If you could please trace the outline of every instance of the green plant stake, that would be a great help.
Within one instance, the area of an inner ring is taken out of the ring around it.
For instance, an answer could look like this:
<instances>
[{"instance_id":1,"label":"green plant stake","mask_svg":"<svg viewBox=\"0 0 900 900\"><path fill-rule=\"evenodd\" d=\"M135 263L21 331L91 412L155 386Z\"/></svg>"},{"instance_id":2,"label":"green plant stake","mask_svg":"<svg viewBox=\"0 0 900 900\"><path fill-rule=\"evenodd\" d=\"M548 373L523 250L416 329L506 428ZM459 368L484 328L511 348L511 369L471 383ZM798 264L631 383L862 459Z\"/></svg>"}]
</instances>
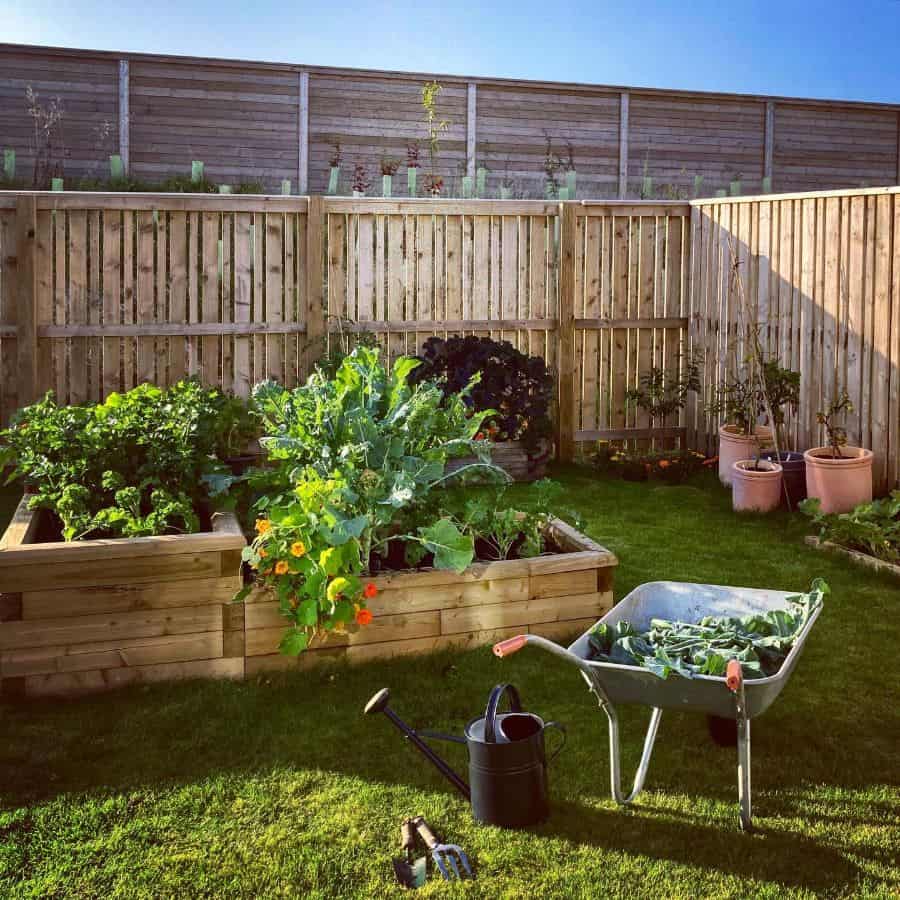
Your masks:
<instances>
[{"instance_id":1,"label":"green plant stake","mask_svg":"<svg viewBox=\"0 0 900 900\"><path fill-rule=\"evenodd\" d=\"M511 199L512 195L512 188L508 186L501 185L500 190L500 198L506 200Z\"/></svg>"},{"instance_id":2,"label":"green plant stake","mask_svg":"<svg viewBox=\"0 0 900 900\"><path fill-rule=\"evenodd\" d=\"M408 196L413 197L417 196L417 175L418 169L415 167L407 167L408 192Z\"/></svg>"},{"instance_id":3,"label":"green plant stake","mask_svg":"<svg viewBox=\"0 0 900 900\"><path fill-rule=\"evenodd\" d=\"M63 178L52 178L51 185L51 190L55 192L62 192L64 189L63 183Z\"/></svg>"},{"instance_id":4,"label":"green plant stake","mask_svg":"<svg viewBox=\"0 0 900 900\"><path fill-rule=\"evenodd\" d=\"M286 196L291 194L292 183L290 179L283 179L281 182L281 194Z\"/></svg>"},{"instance_id":5,"label":"green plant stake","mask_svg":"<svg viewBox=\"0 0 900 900\"><path fill-rule=\"evenodd\" d=\"M4 175L6 179L11 180L15 179L16 161L16 153L14 149L6 148L4 151Z\"/></svg>"},{"instance_id":6,"label":"green plant stake","mask_svg":"<svg viewBox=\"0 0 900 900\"><path fill-rule=\"evenodd\" d=\"M653 195L653 178L650 176L645 176L643 179L641 193L641 199L652 199Z\"/></svg>"},{"instance_id":7,"label":"green plant stake","mask_svg":"<svg viewBox=\"0 0 900 900\"><path fill-rule=\"evenodd\" d=\"M114 154L109 156L110 178L113 180L120 180L124 179L124 165L121 155L117 154Z\"/></svg>"},{"instance_id":8,"label":"green plant stake","mask_svg":"<svg viewBox=\"0 0 900 900\"><path fill-rule=\"evenodd\" d=\"M742 183L740 179L735 179L730 182L729 188L731 196L740 196L742 192Z\"/></svg>"},{"instance_id":9,"label":"green plant stake","mask_svg":"<svg viewBox=\"0 0 900 900\"><path fill-rule=\"evenodd\" d=\"M382 175L382 196L389 199L392 195L392 175Z\"/></svg>"},{"instance_id":10,"label":"green plant stake","mask_svg":"<svg viewBox=\"0 0 900 900\"><path fill-rule=\"evenodd\" d=\"M481 198L486 196L486 185L487 171L486 167L478 167L476 174L476 196Z\"/></svg>"},{"instance_id":11,"label":"green plant stake","mask_svg":"<svg viewBox=\"0 0 900 900\"><path fill-rule=\"evenodd\" d=\"M218 187L218 192L221 194L232 194L232 189L231 185L225 184L220 184Z\"/></svg>"},{"instance_id":12,"label":"green plant stake","mask_svg":"<svg viewBox=\"0 0 900 900\"><path fill-rule=\"evenodd\" d=\"M727 196L727 192L723 189L717 189L715 193L715 197L718 198L723 198Z\"/></svg>"},{"instance_id":13,"label":"green plant stake","mask_svg":"<svg viewBox=\"0 0 900 900\"><path fill-rule=\"evenodd\" d=\"M693 197L698 198L701 194L703 179L703 175L695 175L693 181Z\"/></svg>"},{"instance_id":14,"label":"green plant stake","mask_svg":"<svg viewBox=\"0 0 900 900\"><path fill-rule=\"evenodd\" d=\"M570 199L568 187L559 187L558 192L558 199L562 202L567 201Z\"/></svg>"},{"instance_id":15,"label":"green plant stake","mask_svg":"<svg viewBox=\"0 0 900 900\"><path fill-rule=\"evenodd\" d=\"M577 175L576 171L573 169L566 172L566 188L568 192L568 199L575 199L576 195L576 185Z\"/></svg>"},{"instance_id":16,"label":"green plant stake","mask_svg":"<svg viewBox=\"0 0 900 900\"><path fill-rule=\"evenodd\" d=\"M203 180L204 176L204 163L201 161L193 160L191 166L191 179L192 183L197 184Z\"/></svg>"},{"instance_id":17,"label":"green plant stake","mask_svg":"<svg viewBox=\"0 0 900 900\"><path fill-rule=\"evenodd\" d=\"M770 176L767 176L762 179L762 193L767 194L772 193L772 180Z\"/></svg>"},{"instance_id":18,"label":"green plant stake","mask_svg":"<svg viewBox=\"0 0 900 900\"><path fill-rule=\"evenodd\" d=\"M462 195L464 199L471 199L473 196L473 177L469 175L462 177Z\"/></svg>"},{"instance_id":19,"label":"green plant stake","mask_svg":"<svg viewBox=\"0 0 900 900\"><path fill-rule=\"evenodd\" d=\"M340 171L340 166L332 166L330 169L327 191L327 195L337 195Z\"/></svg>"}]
</instances>

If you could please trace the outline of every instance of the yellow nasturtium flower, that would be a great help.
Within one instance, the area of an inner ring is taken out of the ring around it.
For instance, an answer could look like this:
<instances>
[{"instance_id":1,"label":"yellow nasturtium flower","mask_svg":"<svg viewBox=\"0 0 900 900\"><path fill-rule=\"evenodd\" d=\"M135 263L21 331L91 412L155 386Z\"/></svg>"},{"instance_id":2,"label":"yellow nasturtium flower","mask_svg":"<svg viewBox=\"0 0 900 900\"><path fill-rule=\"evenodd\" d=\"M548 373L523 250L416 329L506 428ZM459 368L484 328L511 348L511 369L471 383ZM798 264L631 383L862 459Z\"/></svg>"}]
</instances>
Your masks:
<instances>
[{"instance_id":1,"label":"yellow nasturtium flower","mask_svg":"<svg viewBox=\"0 0 900 900\"><path fill-rule=\"evenodd\" d=\"M332 602L336 601L337 599L350 591L351 585L347 578L341 577L336 577L329 584L326 593L328 600Z\"/></svg>"},{"instance_id":2,"label":"yellow nasturtium flower","mask_svg":"<svg viewBox=\"0 0 900 900\"><path fill-rule=\"evenodd\" d=\"M260 534L264 534L268 532L271 528L271 522L267 519L261 519L256 519L255 525L256 531Z\"/></svg>"},{"instance_id":3,"label":"yellow nasturtium flower","mask_svg":"<svg viewBox=\"0 0 900 900\"><path fill-rule=\"evenodd\" d=\"M275 570L275 575L282 575L286 574L289 570L289 566L287 562L283 560L281 560L276 563Z\"/></svg>"}]
</instances>

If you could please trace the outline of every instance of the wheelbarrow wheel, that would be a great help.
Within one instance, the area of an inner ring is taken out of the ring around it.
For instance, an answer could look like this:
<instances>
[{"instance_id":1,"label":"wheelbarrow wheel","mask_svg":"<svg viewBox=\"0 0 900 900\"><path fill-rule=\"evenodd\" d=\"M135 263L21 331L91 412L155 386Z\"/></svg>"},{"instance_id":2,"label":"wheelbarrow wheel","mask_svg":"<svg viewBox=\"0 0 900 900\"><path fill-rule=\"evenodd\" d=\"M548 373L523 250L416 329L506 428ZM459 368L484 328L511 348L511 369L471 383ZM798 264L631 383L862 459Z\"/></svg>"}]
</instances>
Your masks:
<instances>
[{"instance_id":1,"label":"wheelbarrow wheel","mask_svg":"<svg viewBox=\"0 0 900 900\"><path fill-rule=\"evenodd\" d=\"M718 746L727 747L735 747L737 744L737 722L733 719L709 715L707 715L707 722L709 733L712 739Z\"/></svg>"}]
</instances>

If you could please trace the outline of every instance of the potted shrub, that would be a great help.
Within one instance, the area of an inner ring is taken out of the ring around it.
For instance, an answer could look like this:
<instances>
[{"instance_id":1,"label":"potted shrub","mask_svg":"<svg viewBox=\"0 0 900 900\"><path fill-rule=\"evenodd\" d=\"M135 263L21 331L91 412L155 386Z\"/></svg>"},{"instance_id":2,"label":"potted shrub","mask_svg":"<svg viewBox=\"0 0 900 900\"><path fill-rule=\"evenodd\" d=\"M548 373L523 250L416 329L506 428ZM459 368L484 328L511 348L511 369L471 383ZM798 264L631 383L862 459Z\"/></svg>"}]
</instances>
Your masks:
<instances>
[{"instance_id":1,"label":"potted shrub","mask_svg":"<svg viewBox=\"0 0 900 900\"><path fill-rule=\"evenodd\" d=\"M398 170L400 165L399 160L386 156L382 156L380 164L382 176L382 196L388 198L392 196L392 179Z\"/></svg>"},{"instance_id":2,"label":"potted shrub","mask_svg":"<svg viewBox=\"0 0 900 900\"><path fill-rule=\"evenodd\" d=\"M847 430L837 423L837 418L851 412L853 407L847 392L843 390L829 405L826 410L817 412L817 420L826 430L828 445L807 450L804 455L806 467L806 491L809 498L818 498L821 511L826 514L847 512L872 499L872 474L873 454L871 450L847 445Z\"/></svg>"},{"instance_id":3,"label":"potted shrub","mask_svg":"<svg viewBox=\"0 0 900 900\"><path fill-rule=\"evenodd\" d=\"M489 413L476 436L490 444L491 458L516 480L528 481L542 477L550 454L552 427L550 412L553 396L553 379L541 357L527 357L508 342L474 336L446 338L434 337L426 340L419 358L422 365L411 374L414 382L430 380L439 381L448 400L464 391L464 401L475 414Z\"/></svg>"},{"instance_id":4,"label":"potted shrub","mask_svg":"<svg viewBox=\"0 0 900 900\"><path fill-rule=\"evenodd\" d=\"M260 441L269 458L268 467L250 474L251 486L258 492L256 537L243 555L255 578L238 596L246 602L248 673L282 665L276 653L365 656L420 651L471 638L487 640L483 630L593 615L609 602L608 573L615 557L560 523L548 512L553 493L547 484L533 491L533 505L513 509L502 497L473 499L444 490L476 471L503 478L476 437L490 414L471 411L463 393L449 396L427 379L413 384L409 375L422 364L411 358L399 358L389 372L380 364L378 349L358 348L342 361L333 379L319 371L294 391L266 381L253 392L265 431ZM587 571L567 571L558 553L577 548ZM447 473L445 461L460 450L474 458L463 470Z\"/></svg>"},{"instance_id":5,"label":"potted shrub","mask_svg":"<svg viewBox=\"0 0 900 900\"><path fill-rule=\"evenodd\" d=\"M804 456L802 452L787 449L788 444L784 430L785 416L786 409L796 410L799 404L800 373L781 367L776 360L768 360L763 365L762 369L768 406L771 412L774 435L778 448L761 452L761 459L778 462L782 466L784 491L781 498L789 507L798 503L806 497L806 480Z\"/></svg>"},{"instance_id":6,"label":"potted shrub","mask_svg":"<svg viewBox=\"0 0 900 900\"><path fill-rule=\"evenodd\" d=\"M329 158L329 178L327 190L327 195L333 195L337 194L339 186L340 170L342 159L342 149L340 141L336 140L332 145L332 151Z\"/></svg>"},{"instance_id":7,"label":"potted shrub","mask_svg":"<svg viewBox=\"0 0 900 900\"><path fill-rule=\"evenodd\" d=\"M726 422L719 426L718 465L719 478L723 485L731 486L735 462L757 458L761 449L771 444L773 433L769 426L756 424L765 411L765 403L761 392L751 377L736 377L720 385L716 400L708 408L713 415L725 414Z\"/></svg>"}]
</instances>

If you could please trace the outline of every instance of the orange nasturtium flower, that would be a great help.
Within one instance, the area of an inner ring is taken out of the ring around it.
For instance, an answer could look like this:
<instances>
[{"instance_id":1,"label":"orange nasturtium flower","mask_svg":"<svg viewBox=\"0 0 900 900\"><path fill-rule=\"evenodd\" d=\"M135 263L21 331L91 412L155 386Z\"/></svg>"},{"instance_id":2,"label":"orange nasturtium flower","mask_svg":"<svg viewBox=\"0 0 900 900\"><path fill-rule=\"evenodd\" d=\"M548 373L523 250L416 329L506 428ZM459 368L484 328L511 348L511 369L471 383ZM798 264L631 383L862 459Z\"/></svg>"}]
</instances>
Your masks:
<instances>
[{"instance_id":1,"label":"orange nasturtium flower","mask_svg":"<svg viewBox=\"0 0 900 900\"><path fill-rule=\"evenodd\" d=\"M367 599L373 599L377 594L378 590L375 584L370 582L365 585L363 592L363 596Z\"/></svg>"},{"instance_id":2,"label":"orange nasturtium flower","mask_svg":"<svg viewBox=\"0 0 900 900\"><path fill-rule=\"evenodd\" d=\"M361 609L356 615L356 623L363 626L370 624L373 617L371 612L367 609Z\"/></svg>"},{"instance_id":3,"label":"orange nasturtium flower","mask_svg":"<svg viewBox=\"0 0 900 900\"><path fill-rule=\"evenodd\" d=\"M276 563L275 570L276 575L282 575L286 574L289 570L289 566L287 562L283 560L281 560Z\"/></svg>"},{"instance_id":4,"label":"orange nasturtium flower","mask_svg":"<svg viewBox=\"0 0 900 900\"><path fill-rule=\"evenodd\" d=\"M301 541L295 541L291 546L290 551L293 556L297 557L301 557L306 554L306 549L305 544Z\"/></svg>"},{"instance_id":5,"label":"orange nasturtium flower","mask_svg":"<svg viewBox=\"0 0 900 900\"><path fill-rule=\"evenodd\" d=\"M260 534L264 534L268 532L271 528L271 522L267 519L257 519L255 523L256 531Z\"/></svg>"}]
</instances>

